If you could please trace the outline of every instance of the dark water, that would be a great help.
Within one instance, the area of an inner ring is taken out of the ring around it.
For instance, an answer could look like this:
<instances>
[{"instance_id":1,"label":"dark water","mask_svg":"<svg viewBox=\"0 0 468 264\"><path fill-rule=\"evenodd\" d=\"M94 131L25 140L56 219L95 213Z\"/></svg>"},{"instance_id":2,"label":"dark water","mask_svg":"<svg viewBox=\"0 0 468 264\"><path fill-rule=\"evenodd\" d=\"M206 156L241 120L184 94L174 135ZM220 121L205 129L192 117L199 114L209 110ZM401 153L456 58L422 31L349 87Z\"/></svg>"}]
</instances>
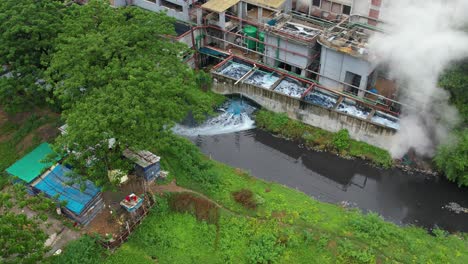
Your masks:
<instances>
[{"instance_id":1,"label":"dark water","mask_svg":"<svg viewBox=\"0 0 468 264\"><path fill-rule=\"evenodd\" d=\"M400 224L413 224L429 228L438 227L451 231L459 231L468 232L468 214L464 213L457 214L442 208L450 202L455 202L466 208L468 204L468 188L461 189L442 178L430 177L419 174L410 175L396 169L385 170L372 167L359 160L346 160L328 153L320 153L300 148L296 143L275 137L270 134L257 129L247 131L211 136L199 136L192 139L203 152L214 159L248 171L256 177L280 183L299 190L322 201L337 203L346 201L363 210L377 212L387 220Z\"/></svg>"}]
</instances>

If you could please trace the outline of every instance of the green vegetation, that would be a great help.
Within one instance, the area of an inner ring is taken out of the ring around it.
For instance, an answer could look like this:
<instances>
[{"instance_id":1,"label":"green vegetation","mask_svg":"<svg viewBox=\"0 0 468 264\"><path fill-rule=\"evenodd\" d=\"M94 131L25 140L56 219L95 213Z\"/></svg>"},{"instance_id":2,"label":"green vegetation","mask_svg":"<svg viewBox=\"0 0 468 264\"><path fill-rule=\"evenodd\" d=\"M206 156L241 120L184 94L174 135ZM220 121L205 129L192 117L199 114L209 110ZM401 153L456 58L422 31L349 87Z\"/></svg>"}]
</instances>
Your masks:
<instances>
[{"instance_id":1,"label":"green vegetation","mask_svg":"<svg viewBox=\"0 0 468 264\"><path fill-rule=\"evenodd\" d=\"M98 245L95 238L86 235L71 242L65 247L63 253L57 256L54 256L48 259L47 258L47 263L54 264L60 264L64 263L71 264L99 264L103 262L106 253L104 249Z\"/></svg>"},{"instance_id":2,"label":"green vegetation","mask_svg":"<svg viewBox=\"0 0 468 264\"><path fill-rule=\"evenodd\" d=\"M459 186L468 186L468 91L468 62L466 61L458 64L450 69L441 77L440 82L441 87L444 87L450 94L452 104L456 106L460 114L461 121L459 125L453 133L454 140L445 145L439 146L434 160L435 160L437 166L447 177L451 181L458 183Z\"/></svg>"},{"instance_id":3,"label":"green vegetation","mask_svg":"<svg viewBox=\"0 0 468 264\"><path fill-rule=\"evenodd\" d=\"M190 112L198 120L204 119L206 113L210 113L221 97L201 90L210 80L206 80L206 75L195 72L184 63L180 55L190 51L184 44L172 41L165 35L175 35L173 19L161 13L148 12L134 7L115 9L100 1L90 1L86 6L71 5L63 19L64 32L59 35L46 73L53 88L54 102L64 109L63 116L68 126L67 133L56 140L57 150L63 151L65 146L71 151L79 152L81 155L70 155L67 161L83 175L87 175L99 185L108 185L107 170L114 169L128 170L131 164L121 159L122 149L129 147L142 149L162 137L175 122L180 121ZM117 139L115 146L110 150L106 141L112 138ZM91 152L88 146L94 146ZM89 160L94 160L90 165Z\"/></svg>"},{"instance_id":4,"label":"green vegetation","mask_svg":"<svg viewBox=\"0 0 468 264\"><path fill-rule=\"evenodd\" d=\"M385 221L375 214L364 215L358 211L345 209L335 205L319 202L298 191L287 188L281 185L256 179L246 173L211 160L207 160L192 143L187 140L171 136L171 145L160 144L152 150L164 157L163 167L175 174L178 184L202 193L224 208L206 205L198 198L193 198L191 203L174 194L159 200L154 210L125 245L108 259L108 263L122 263L124 259L137 259L144 263L149 263L156 258L161 263L189 263L193 262L222 263L310 263L315 261L319 263L462 263L468 261L466 236L462 235L448 235L444 232L436 231L437 236L431 236L424 229L413 227L400 227ZM215 180L207 181L210 175L217 175ZM188 166L183 164L188 161L192 163ZM192 177L194 171L197 177Z\"/></svg>"},{"instance_id":5,"label":"green vegetation","mask_svg":"<svg viewBox=\"0 0 468 264\"><path fill-rule=\"evenodd\" d=\"M53 47L54 40L62 28L61 23L61 18L65 7L61 1L57 0L5 0L0 2L0 66L8 65L8 70L11 74L11 78L0 78L0 103L6 110L13 111L23 111L35 104L43 104L48 92L43 81L44 77L44 71L48 64ZM0 68L0 77L4 71Z\"/></svg>"},{"instance_id":6,"label":"green vegetation","mask_svg":"<svg viewBox=\"0 0 468 264\"><path fill-rule=\"evenodd\" d=\"M349 134L347 130L341 130L336 133L329 132L318 128L306 125L300 122L288 118L286 114L282 113L275 113L264 110L259 110L256 116L256 122L259 127L268 131L285 137L294 140L303 141L307 147L319 150L324 150L338 153L343 156L348 156L360 158L372 161L375 164L386 168L391 167L393 162L391 156L387 151L363 142L357 141L350 139Z\"/></svg>"}]
</instances>

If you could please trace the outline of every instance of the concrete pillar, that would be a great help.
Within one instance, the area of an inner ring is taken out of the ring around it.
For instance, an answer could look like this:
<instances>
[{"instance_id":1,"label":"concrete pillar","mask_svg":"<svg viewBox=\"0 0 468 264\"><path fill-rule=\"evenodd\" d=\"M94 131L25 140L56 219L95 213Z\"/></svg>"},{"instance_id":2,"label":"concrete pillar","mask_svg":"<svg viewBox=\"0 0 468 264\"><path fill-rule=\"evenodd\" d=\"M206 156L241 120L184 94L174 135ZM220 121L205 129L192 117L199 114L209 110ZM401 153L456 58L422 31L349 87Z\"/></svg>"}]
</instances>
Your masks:
<instances>
[{"instance_id":1,"label":"concrete pillar","mask_svg":"<svg viewBox=\"0 0 468 264\"><path fill-rule=\"evenodd\" d=\"M220 28L224 30L225 28L226 21L225 12L221 12L220 14L219 12L219 26L222 27Z\"/></svg>"},{"instance_id":2,"label":"concrete pillar","mask_svg":"<svg viewBox=\"0 0 468 264\"><path fill-rule=\"evenodd\" d=\"M284 12L286 13L290 13L292 10L292 0L286 0L284 6Z\"/></svg>"},{"instance_id":3,"label":"concrete pillar","mask_svg":"<svg viewBox=\"0 0 468 264\"><path fill-rule=\"evenodd\" d=\"M262 19L263 21L263 9L262 7L258 7L258 12L257 17L258 23L262 24L263 23Z\"/></svg>"},{"instance_id":4,"label":"concrete pillar","mask_svg":"<svg viewBox=\"0 0 468 264\"><path fill-rule=\"evenodd\" d=\"M197 8L196 11L197 21L197 25L200 26L202 25L202 10L201 8Z\"/></svg>"},{"instance_id":5,"label":"concrete pillar","mask_svg":"<svg viewBox=\"0 0 468 264\"><path fill-rule=\"evenodd\" d=\"M115 0L112 2L110 3L115 7L120 7L130 5L124 0Z\"/></svg>"},{"instance_id":6,"label":"concrete pillar","mask_svg":"<svg viewBox=\"0 0 468 264\"><path fill-rule=\"evenodd\" d=\"M244 2L240 1L239 0L237 10L238 14L237 12L237 16L239 19L239 28L242 28L243 24L243 20L242 22L244 12L243 7L243 3Z\"/></svg>"},{"instance_id":7,"label":"concrete pillar","mask_svg":"<svg viewBox=\"0 0 468 264\"><path fill-rule=\"evenodd\" d=\"M299 74L303 77L306 77L306 71L307 70L303 69L301 70L301 74Z\"/></svg>"},{"instance_id":8,"label":"concrete pillar","mask_svg":"<svg viewBox=\"0 0 468 264\"><path fill-rule=\"evenodd\" d=\"M368 77L363 77L361 81L360 86L358 92L358 97L362 98L364 97L367 84L368 79L366 78Z\"/></svg>"},{"instance_id":9,"label":"concrete pillar","mask_svg":"<svg viewBox=\"0 0 468 264\"><path fill-rule=\"evenodd\" d=\"M185 21L189 22L190 20L189 10L189 6L188 3L184 3L182 7L182 15Z\"/></svg>"}]
</instances>

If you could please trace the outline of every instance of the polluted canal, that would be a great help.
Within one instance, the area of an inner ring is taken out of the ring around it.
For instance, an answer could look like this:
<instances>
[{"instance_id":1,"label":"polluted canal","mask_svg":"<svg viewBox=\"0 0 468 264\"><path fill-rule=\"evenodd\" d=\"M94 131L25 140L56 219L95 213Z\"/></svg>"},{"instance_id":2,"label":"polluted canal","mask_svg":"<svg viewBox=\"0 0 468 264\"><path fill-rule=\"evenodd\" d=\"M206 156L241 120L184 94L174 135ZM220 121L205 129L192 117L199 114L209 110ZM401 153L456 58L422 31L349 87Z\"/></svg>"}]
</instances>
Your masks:
<instances>
[{"instance_id":1,"label":"polluted canal","mask_svg":"<svg viewBox=\"0 0 468 264\"><path fill-rule=\"evenodd\" d=\"M218 116L197 127L175 126L175 132L189 138L207 155L216 160L247 171L258 178L279 183L301 191L321 201L359 208L364 211L371 211L382 215L386 220L405 225L412 224L428 228L440 227L452 232L459 231L468 232L468 198L466 188L462 189L442 178L418 174L409 174L397 169L381 169L373 167L360 160L346 160L329 153L316 152L302 148L298 143L279 138L255 128L252 116L255 108L245 101L236 98L223 105Z\"/></svg>"}]
</instances>

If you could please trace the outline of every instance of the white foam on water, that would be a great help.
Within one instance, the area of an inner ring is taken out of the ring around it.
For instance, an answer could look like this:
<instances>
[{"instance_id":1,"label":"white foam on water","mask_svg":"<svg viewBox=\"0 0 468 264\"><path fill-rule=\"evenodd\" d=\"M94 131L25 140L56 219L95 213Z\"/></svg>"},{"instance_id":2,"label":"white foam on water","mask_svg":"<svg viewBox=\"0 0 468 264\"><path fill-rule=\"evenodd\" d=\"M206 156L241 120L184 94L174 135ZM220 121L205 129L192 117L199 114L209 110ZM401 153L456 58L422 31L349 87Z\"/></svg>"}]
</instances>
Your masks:
<instances>
[{"instance_id":1,"label":"white foam on water","mask_svg":"<svg viewBox=\"0 0 468 264\"><path fill-rule=\"evenodd\" d=\"M381 124L385 126L393 128L398 130L400 127L399 123L391 120L387 118L382 117L377 115L375 115L372 117L372 121L376 123Z\"/></svg>"},{"instance_id":2,"label":"white foam on water","mask_svg":"<svg viewBox=\"0 0 468 264\"><path fill-rule=\"evenodd\" d=\"M231 64L227 66L220 71L218 72L221 74L226 76L231 77L235 79L238 79L245 75L252 67L247 66L242 64L236 63L229 63Z\"/></svg>"},{"instance_id":3,"label":"white foam on water","mask_svg":"<svg viewBox=\"0 0 468 264\"><path fill-rule=\"evenodd\" d=\"M333 108L337 101L337 98L330 96L327 95L320 92L313 91L313 92L308 94L304 99L305 100L314 104L315 104L328 108Z\"/></svg>"},{"instance_id":4,"label":"white foam on water","mask_svg":"<svg viewBox=\"0 0 468 264\"><path fill-rule=\"evenodd\" d=\"M355 106L347 104L341 103L338 107L338 111L352 115L358 117L362 118L366 118L369 114L369 112L364 111L360 109Z\"/></svg>"},{"instance_id":5,"label":"white foam on water","mask_svg":"<svg viewBox=\"0 0 468 264\"><path fill-rule=\"evenodd\" d=\"M258 71L254 73L245 80L245 83L247 83L259 86L268 89L270 89L273 84L279 79L279 77L271 74Z\"/></svg>"},{"instance_id":6,"label":"white foam on water","mask_svg":"<svg viewBox=\"0 0 468 264\"><path fill-rule=\"evenodd\" d=\"M286 80L281 81L279 85L274 89L275 91L288 95L292 97L300 98L302 95L306 90L306 88L302 87L298 84L296 82L285 79Z\"/></svg>"},{"instance_id":7,"label":"white foam on water","mask_svg":"<svg viewBox=\"0 0 468 264\"><path fill-rule=\"evenodd\" d=\"M255 121L250 118L246 113L236 114L226 112L218 116L210 119L201 125L196 127L189 127L180 125L176 125L173 129L173 132L179 135L193 137L200 135L214 135L221 134L230 133L247 130L255 128Z\"/></svg>"}]
</instances>

